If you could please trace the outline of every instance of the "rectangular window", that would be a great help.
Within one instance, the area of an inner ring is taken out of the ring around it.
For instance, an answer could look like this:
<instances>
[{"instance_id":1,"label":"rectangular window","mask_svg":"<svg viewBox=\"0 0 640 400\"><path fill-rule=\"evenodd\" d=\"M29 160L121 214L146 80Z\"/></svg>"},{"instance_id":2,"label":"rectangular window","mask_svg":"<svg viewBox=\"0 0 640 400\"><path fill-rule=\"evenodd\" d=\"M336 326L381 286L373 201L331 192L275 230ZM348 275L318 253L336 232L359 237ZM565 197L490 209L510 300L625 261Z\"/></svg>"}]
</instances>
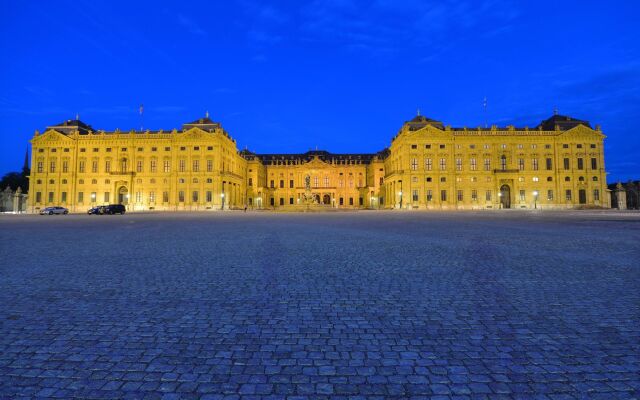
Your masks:
<instances>
[{"instance_id":1,"label":"rectangular window","mask_svg":"<svg viewBox=\"0 0 640 400\"><path fill-rule=\"evenodd\" d=\"M274 180L270 180L270 188L275 188L275 184Z\"/></svg>"},{"instance_id":2,"label":"rectangular window","mask_svg":"<svg viewBox=\"0 0 640 400\"><path fill-rule=\"evenodd\" d=\"M55 173L56 166L56 162L55 161L51 161L50 164L50 173Z\"/></svg>"},{"instance_id":3,"label":"rectangular window","mask_svg":"<svg viewBox=\"0 0 640 400\"><path fill-rule=\"evenodd\" d=\"M284 180L280 180L279 182L279 186L280 188L284 188Z\"/></svg>"},{"instance_id":4,"label":"rectangular window","mask_svg":"<svg viewBox=\"0 0 640 400\"><path fill-rule=\"evenodd\" d=\"M546 158L546 170L552 170L552 158Z\"/></svg>"},{"instance_id":5,"label":"rectangular window","mask_svg":"<svg viewBox=\"0 0 640 400\"><path fill-rule=\"evenodd\" d=\"M458 171L462 171L462 160L461 158L457 158L456 161L456 170Z\"/></svg>"},{"instance_id":6,"label":"rectangular window","mask_svg":"<svg viewBox=\"0 0 640 400\"><path fill-rule=\"evenodd\" d=\"M62 203L66 203L67 201L67 192L61 192L61 201Z\"/></svg>"},{"instance_id":7,"label":"rectangular window","mask_svg":"<svg viewBox=\"0 0 640 400\"><path fill-rule=\"evenodd\" d=\"M143 172L143 161L138 159L136 167L136 172L139 172L137 173Z\"/></svg>"},{"instance_id":8,"label":"rectangular window","mask_svg":"<svg viewBox=\"0 0 640 400\"><path fill-rule=\"evenodd\" d=\"M532 161L532 169L535 171L539 170L538 158L533 158Z\"/></svg>"},{"instance_id":9,"label":"rectangular window","mask_svg":"<svg viewBox=\"0 0 640 400\"><path fill-rule=\"evenodd\" d=\"M597 170L597 158L591 158L591 169L593 170Z\"/></svg>"},{"instance_id":10,"label":"rectangular window","mask_svg":"<svg viewBox=\"0 0 640 400\"><path fill-rule=\"evenodd\" d=\"M162 197L163 195L163 203L168 203L169 201L169 192L165 191L164 190Z\"/></svg>"},{"instance_id":11,"label":"rectangular window","mask_svg":"<svg viewBox=\"0 0 640 400\"><path fill-rule=\"evenodd\" d=\"M290 188L294 188L294 180L290 180L289 182L289 186ZM328 178L325 178L327 185L328 187Z\"/></svg>"},{"instance_id":12,"label":"rectangular window","mask_svg":"<svg viewBox=\"0 0 640 400\"><path fill-rule=\"evenodd\" d=\"M95 202L97 198L97 193L95 192L91 192L91 197L90 201L93 202Z\"/></svg>"},{"instance_id":13,"label":"rectangular window","mask_svg":"<svg viewBox=\"0 0 640 400\"><path fill-rule=\"evenodd\" d=\"M566 190L566 195L565 197L567 201L570 201L572 198L572 191L569 189Z\"/></svg>"},{"instance_id":14,"label":"rectangular window","mask_svg":"<svg viewBox=\"0 0 640 400\"><path fill-rule=\"evenodd\" d=\"M156 192L152 191L150 192L149 193L149 202L151 203L155 203L155 193Z\"/></svg>"},{"instance_id":15,"label":"rectangular window","mask_svg":"<svg viewBox=\"0 0 640 400\"><path fill-rule=\"evenodd\" d=\"M84 161L80 161L79 164L79 171L80 173L84 173L85 171L85 166L86 162Z\"/></svg>"},{"instance_id":16,"label":"rectangular window","mask_svg":"<svg viewBox=\"0 0 640 400\"><path fill-rule=\"evenodd\" d=\"M447 201L447 191L445 190L441 190L441 201L443 202Z\"/></svg>"},{"instance_id":17,"label":"rectangular window","mask_svg":"<svg viewBox=\"0 0 640 400\"><path fill-rule=\"evenodd\" d=\"M476 158L471 158L470 161L470 168L472 171L476 171L477 169L477 162Z\"/></svg>"},{"instance_id":18,"label":"rectangular window","mask_svg":"<svg viewBox=\"0 0 640 400\"><path fill-rule=\"evenodd\" d=\"M553 192L553 190L548 190L547 193L547 200L549 201L553 201L554 197Z\"/></svg>"},{"instance_id":19,"label":"rectangular window","mask_svg":"<svg viewBox=\"0 0 640 400\"><path fill-rule=\"evenodd\" d=\"M432 190L427 190L427 192L426 196L427 202L431 202L432 201L432 197L433 195Z\"/></svg>"},{"instance_id":20,"label":"rectangular window","mask_svg":"<svg viewBox=\"0 0 640 400\"><path fill-rule=\"evenodd\" d=\"M519 193L519 197L520 201L525 201L526 194L525 190L520 190Z\"/></svg>"},{"instance_id":21,"label":"rectangular window","mask_svg":"<svg viewBox=\"0 0 640 400\"><path fill-rule=\"evenodd\" d=\"M36 203L40 203L42 199L42 193L40 192L36 192L36 200L35 198Z\"/></svg>"},{"instance_id":22,"label":"rectangular window","mask_svg":"<svg viewBox=\"0 0 640 400\"><path fill-rule=\"evenodd\" d=\"M565 170L569 170L570 168L570 162L569 158L564 158L563 161L563 166Z\"/></svg>"},{"instance_id":23,"label":"rectangular window","mask_svg":"<svg viewBox=\"0 0 640 400\"><path fill-rule=\"evenodd\" d=\"M192 202L197 203L199 198L199 192L197 191L193 191L192 196Z\"/></svg>"},{"instance_id":24,"label":"rectangular window","mask_svg":"<svg viewBox=\"0 0 640 400\"><path fill-rule=\"evenodd\" d=\"M163 169L165 173L169 173L170 171L170 160L164 160L163 167Z\"/></svg>"},{"instance_id":25,"label":"rectangular window","mask_svg":"<svg viewBox=\"0 0 640 400\"><path fill-rule=\"evenodd\" d=\"M53 192L49 192L48 195L48 202L51 203L55 200L53 200L54 198L54 194Z\"/></svg>"},{"instance_id":26,"label":"rectangular window","mask_svg":"<svg viewBox=\"0 0 640 400\"><path fill-rule=\"evenodd\" d=\"M410 166L413 171L417 170L418 164L418 160L416 158L412 158L411 160L411 164Z\"/></svg>"},{"instance_id":27,"label":"rectangular window","mask_svg":"<svg viewBox=\"0 0 640 400\"><path fill-rule=\"evenodd\" d=\"M491 169L491 160L489 158L485 158L487 159L484 159L484 170L486 171L490 171Z\"/></svg>"},{"instance_id":28,"label":"rectangular window","mask_svg":"<svg viewBox=\"0 0 640 400\"><path fill-rule=\"evenodd\" d=\"M92 161L92 173L97 173L98 171L98 161Z\"/></svg>"},{"instance_id":29,"label":"rectangular window","mask_svg":"<svg viewBox=\"0 0 640 400\"><path fill-rule=\"evenodd\" d=\"M211 159L207 160L207 172L212 172L213 170L213 160L209 160Z\"/></svg>"},{"instance_id":30,"label":"rectangular window","mask_svg":"<svg viewBox=\"0 0 640 400\"><path fill-rule=\"evenodd\" d=\"M441 158L440 161L440 170L446 170L446 160L445 158Z\"/></svg>"},{"instance_id":31,"label":"rectangular window","mask_svg":"<svg viewBox=\"0 0 640 400\"><path fill-rule=\"evenodd\" d=\"M84 193L82 192L78 192L78 203L83 203L83 198Z\"/></svg>"},{"instance_id":32,"label":"rectangular window","mask_svg":"<svg viewBox=\"0 0 640 400\"><path fill-rule=\"evenodd\" d=\"M107 160L106 162L105 160L105 172L107 172L107 173L111 172L111 161Z\"/></svg>"},{"instance_id":33,"label":"rectangular window","mask_svg":"<svg viewBox=\"0 0 640 400\"><path fill-rule=\"evenodd\" d=\"M413 190L412 191L412 199L415 203L416 202L419 200L419 191L415 189Z\"/></svg>"},{"instance_id":34,"label":"rectangular window","mask_svg":"<svg viewBox=\"0 0 640 400\"><path fill-rule=\"evenodd\" d=\"M279 205L282 206L284 205L284 198L281 197L279 200Z\"/></svg>"},{"instance_id":35,"label":"rectangular window","mask_svg":"<svg viewBox=\"0 0 640 400\"><path fill-rule=\"evenodd\" d=\"M525 160L523 158L519 158L518 161L518 167L520 171L523 171L525 168Z\"/></svg>"},{"instance_id":36,"label":"rectangular window","mask_svg":"<svg viewBox=\"0 0 640 400\"><path fill-rule=\"evenodd\" d=\"M577 169L580 170L584 169L584 163L583 158L578 158L577 161Z\"/></svg>"},{"instance_id":37,"label":"rectangular window","mask_svg":"<svg viewBox=\"0 0 640 400\"><path fill-rule=\"evenodd\" d=\"M594 201L598 201L600 200L600 196L599 189L594 189L593 194Z\"/></svg>"},{"instance_id":38,"label":"rectangular window","mask_svg":"<svg viewBox=\"0 0 640 400\"><path fill-rule=\"evenodd\" d=\"M212 203L212 191L206 191L206 202L210 203L211 201Z\"/></svg>"},{"instance_id":39,"label":"rectangular window","mask_svg":"<svg viewBox=\"0 0 640 400\"><path fill-rule=\"evenodd\" d=\"M154 173L157 172L157 161L155 160L151 160L150 163L150 172Z\"/></svg>"},{"instance_id":40,"label":"rectangular window","mask_svg":"<svg viewBox=\"0 0 640 400\"><path fill-rule=\"evenodd\" d=\"M477 189L476 191L475 189L471 191L471 197L472 201L477 201Z\"/></svg>"},{"instance_id":41,"label":"rectangular window","mask_svg":"<svg viewBox=\"0 0 640 400\"><path fill-rule=\"evenodd\" d=\"M199 160L193 160L193 172L199 172Z\"/></svg>"},{"instance_id":42,"label":"rectangular window","mask_svg":"<svg viewBox=\"0 0 640 400\"><path fill-rule=\"evenodd\" d=\"M295 198L291 197L289 199L289 204L292 205L294 204L294 199Z\"/></svg>"},{"instance_id":43,"label":"rectangular window","mask_svg":"<svg viewBox=\"0 0 640 400\"><path fill-rule=\"evenodd\" d=\"M135 202L137 203L141 203L142 201L142 193L140 192L136 192L135 198Z\"/></svg>"},{"instance_id":44,"label":"rectangular window","mask_svg":"<svg viewBox=\"0 0 640 400\"><path fill-rule=\"evenodd\" d=\"M431 171L432 169L432 160L431 158L427 158L425 162L425 168L427 171Z\"/></svg>"},{"instance_id":45,"label":"rectangular window","mask_svg":"<svg viewBox=\"0 0 640 400\"><path fill-rule=\"evenodd\" d=\"M184 203L185 197L184 191L179 191L178 196L178 200L180 203Z\"/></svg>"},{"instance_id":46,"label":"rectangular window","mask_svg":"<svg viewBox=\"0 0 640 400\"><path fill-rule=\"evenodd\" d=\"M506 170L507 164L507 160L505 156L503 156L500 158L501 166L501 170Z\"/></svg>"},{"instance_id":47,"label":"rectangular window","mask_svg":"<svg viewBox=\"0 0 640 400\"><path fill-rule=\"evenodd\" d=\"M253 186L252 182L253 182L251 177L249 178L248 179L248 186L251 186L249 187Z\"/></svg>"},{"instance_id":48,"label":"rectangular window","mask_svg":"<svg viewBox=\"0 0 640 400\"><path fill-rule=\"evenodd\" d=\"M62 172L64 173L67 173L68 171L68 161L64 160L62 164L62 170L63 168Z\"/></svg>"},{"instance_id":49,"label":"rectangular window","mask_svg":"<svg viewBox=\"0 0 640 400\"><path fill-rule=\"evenodd\" d=\"M457 201L463 201L463 190L458 190L457 193Z\"/></svg>"},{"instance_id":50,"label":"rectangular window","mask_svg":"<svg viewBox=\"0 0 640 400\"><path fill-rule=\"evenodd\" d=\"M42 173L43 171L43 163L42 161L38 161L37 164L37 171L38 173Z\"/></svg>"},{"instance_id":51,"label":"rectangular window","mask_svg":"<svg viewBox=\"0 0 640 400\"><path fill-rule=\"evenodd\" d=\"M182 160L179 160L179 172L185 172L186 161L184 159L180 159Z\"/></svg>"},{"instance_id":52,"label":"rectangular window","mask_svg":"<svg viewBox=\"0 0 640 400\"><path fill-rule=\"evenodd\" d=\"M110 192L105 192L104 195L104 202L107 203L110 201Z\"/></svg>"},{"instance_id":53,"label":"rectangular window","mask_svg":"<svg viewBox=\"0 0 640 400\"><path fill-rule=\"evenodd\" d=\"M353 206L353 199L351 196L349 199L349 205Z\"/></svg>"},{"instance_id":54,"label":"rectangular window","mask_svg":"<svg viewBox=\"0 0 640 400\"><path fill-rule=\"evenodd\" d=\"M487 190L485 196L486 201L491 201L492 199L492 192L491 190Z\"/></svg>"}]
</instances>

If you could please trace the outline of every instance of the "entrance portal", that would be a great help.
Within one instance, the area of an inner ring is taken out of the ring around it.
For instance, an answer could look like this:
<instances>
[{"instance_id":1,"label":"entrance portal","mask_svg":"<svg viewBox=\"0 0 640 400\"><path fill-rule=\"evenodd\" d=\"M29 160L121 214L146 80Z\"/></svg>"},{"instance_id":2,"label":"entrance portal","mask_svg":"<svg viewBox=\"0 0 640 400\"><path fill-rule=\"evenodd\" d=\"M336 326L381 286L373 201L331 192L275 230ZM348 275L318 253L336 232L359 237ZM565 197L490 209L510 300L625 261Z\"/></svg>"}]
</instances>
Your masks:
<instances>
[{"instance_id":1,"label":"entrance portal","mask_svg":"<svg viewBox=\"0 0 640 400\"><path fill-rule=\"evenodd\" d=\"M584 189L580 189L579 192L579 204L586 204L586 190Z\"/></svg>"},{"instance_id":2,"label":"entrance portal","mask_svg":"<svg viewBox=\"0 0 640 400\"><path fill-rule=\"evenodd\" d=\"M500 189L500 199L501 207L506 209L510 208L511 197L510 194L510 189L508 185L502 185Z\"/></svg>"},{"instance_id":3,"label":"entrance portal","mask_svg":"<svg viewBox=\"0 0 640 400\"><path fill-rule=\"evenodd\" d=\"M323 197L323 204L328 205L330 205L331 199L330 195L326 194Z\"/></svg>"},{"instance_id":4,"label":"entrance portal","mask_svg":"<svg viewBox=\"0 0 640 400\"><path fill-rule=\"evenodd\" d=\"M128 194L128 190L126 187L122 186L118 191L118 203L121 204L125 205L128 203L128 199L129 195Z\"/></svg>"}]
</instances>

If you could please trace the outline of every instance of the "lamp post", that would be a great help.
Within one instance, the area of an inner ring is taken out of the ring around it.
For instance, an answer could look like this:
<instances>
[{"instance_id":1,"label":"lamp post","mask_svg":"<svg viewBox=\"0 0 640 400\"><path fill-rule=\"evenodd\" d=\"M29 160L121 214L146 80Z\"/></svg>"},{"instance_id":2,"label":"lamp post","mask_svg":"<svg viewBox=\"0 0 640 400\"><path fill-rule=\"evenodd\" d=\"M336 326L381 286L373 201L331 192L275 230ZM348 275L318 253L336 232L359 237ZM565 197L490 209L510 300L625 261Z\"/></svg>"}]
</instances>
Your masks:
<instances>
[{"instance_id":1,"label":"lamp post","mask_svg":"<svg viewBox=\"0 0 640 400\"><path fill-rule=\"evenodd\" d=\"M503 194L501 190L498 194L499 200L499 209L503 208L502 207L502 199L501 201Z\"/></svg>"},{"instance_id":2,"label":"lamp post","mask_svg":"<svg viewBox=\"0 0 640 400\"><path fill-rule=\"evenodd\" d=\"M402 185L402 180L397 181L400 183L400 189L399 193L400 201L399 203L400 207L398 208L402 209L403 198Z\"/></svg>"},{"instance_id":3,"label":"lamp post","mask_svg":"<svg viewBox=\"0 0 640 400\"><path fill-rule=\"evenodd\" d=\"M221 210L224 210L224 203L225 197L225 193L223 193L225 192L221 193Z\"/></svg>"},{"instance_id":4,"label":"lamp post","mask_svg":"<svg viewBox=\"0 0 640 400\"><path fill-rule=\"evenodd\" d=\"M534 192L533 190L534 202L534 209L537 209L537 200L539 193L536 189Z\"/></svg>"}]
</instances>

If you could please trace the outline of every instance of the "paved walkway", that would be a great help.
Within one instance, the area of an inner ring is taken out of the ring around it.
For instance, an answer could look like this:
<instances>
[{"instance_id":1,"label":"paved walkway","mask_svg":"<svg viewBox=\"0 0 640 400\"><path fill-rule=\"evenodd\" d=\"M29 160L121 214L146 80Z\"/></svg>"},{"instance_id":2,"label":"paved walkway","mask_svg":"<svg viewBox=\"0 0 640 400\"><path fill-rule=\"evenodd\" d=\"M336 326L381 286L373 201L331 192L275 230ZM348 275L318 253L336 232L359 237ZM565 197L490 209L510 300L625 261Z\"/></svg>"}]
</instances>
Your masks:
<instances>
[{"instance_id":1,"label":"paved walkway","mask_svg":"<svg viewBox=\"0 0 640 400\"><path fill-rule=\"evenodd\" d=\"M369 212L320 214L222 213L130 214L123 216L0 216L0 398L301 399L413 398L418 399L640 399L640 217L634 214L519 212Z\"/></svg>"}]
</instances>

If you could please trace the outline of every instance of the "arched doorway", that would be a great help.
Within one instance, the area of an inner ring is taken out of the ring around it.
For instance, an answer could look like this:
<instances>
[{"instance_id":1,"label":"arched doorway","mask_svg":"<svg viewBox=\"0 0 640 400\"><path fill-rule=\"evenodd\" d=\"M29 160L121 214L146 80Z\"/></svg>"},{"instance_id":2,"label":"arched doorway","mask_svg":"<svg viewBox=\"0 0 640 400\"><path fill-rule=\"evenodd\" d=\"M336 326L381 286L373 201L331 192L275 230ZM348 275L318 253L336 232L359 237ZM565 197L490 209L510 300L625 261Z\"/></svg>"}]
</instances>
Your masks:
<instances>
[{"instance_id":1,"label":"arched doorway","mask_svg":"<svg viewBox=\"0 0 640 400\"><path fill-rule=\"evenodd\" d=\"M500 189L500 199L501 207L506 209L510 208L511 199L510 192L510 187L507 185L502 185Z\"/></svg>"},{"instance_id":2,"label":"arched doorway","mask_svg":"<svg viewBox=\"0 0 640 400\"><path fill-rule=\"evenodd\" d=\"M128 189L124 186L123 186L119 188L118 193L118 203L121 204L126 205L128 202L128 197L129 197L128 193Z\"/></svg>"},{"instance_id":3,"label":"arched doorway","mask_svg":"<svg viewBox=\"0 0 640 400\"><path fill-rule=\"evenodd\" d=\"M323 204L328 205L330 205L331 201L331 199L330 195L326 194L323 197Z\"/></svg>"},{"instance_id":4,"label":"arched doorway","mask_svg":"<svg viewBox=\"0 0 640 400\"><path fill-rule=\"evenodd\" d=\"M318 194L313 194L312 197L313 195L314 203L316 204L320 204L320 195Z\"/></svg>"}]
</instances>

